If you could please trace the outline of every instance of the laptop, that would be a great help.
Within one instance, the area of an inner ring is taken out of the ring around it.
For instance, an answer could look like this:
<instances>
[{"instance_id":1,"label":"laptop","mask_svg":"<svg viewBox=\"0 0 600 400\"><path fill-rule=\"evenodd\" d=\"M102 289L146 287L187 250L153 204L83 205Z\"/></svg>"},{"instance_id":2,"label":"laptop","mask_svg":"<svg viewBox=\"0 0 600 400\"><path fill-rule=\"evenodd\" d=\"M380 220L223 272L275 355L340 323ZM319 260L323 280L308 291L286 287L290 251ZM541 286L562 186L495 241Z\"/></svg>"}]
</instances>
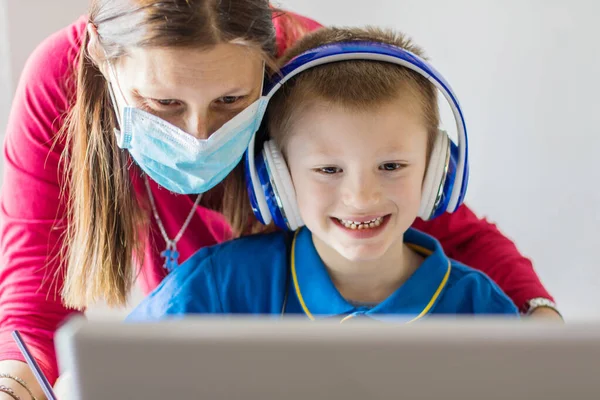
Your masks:
<instances>
[{"instance_id":1,"label":"laptop","mask_svg":"<svg viewBox=\"0 0 600 400\"><path fill-rule=\"evenodd\" d=\"M564 325L554 322L478 319L431 319L410 325L364 321L341 324L336 321L311 322L295 319L280 320L252 318L206 319L188 318L156 323L128 324L112 321L87 322L79 318L70 321L58 331L56 343L60 369L71 373L70 386L75 399L95 400L116 399L211 399L280 400L335 399L358 400L386 399L537 400L600 399L600 323L579 323Z\"/></svg>"}]
</instances>

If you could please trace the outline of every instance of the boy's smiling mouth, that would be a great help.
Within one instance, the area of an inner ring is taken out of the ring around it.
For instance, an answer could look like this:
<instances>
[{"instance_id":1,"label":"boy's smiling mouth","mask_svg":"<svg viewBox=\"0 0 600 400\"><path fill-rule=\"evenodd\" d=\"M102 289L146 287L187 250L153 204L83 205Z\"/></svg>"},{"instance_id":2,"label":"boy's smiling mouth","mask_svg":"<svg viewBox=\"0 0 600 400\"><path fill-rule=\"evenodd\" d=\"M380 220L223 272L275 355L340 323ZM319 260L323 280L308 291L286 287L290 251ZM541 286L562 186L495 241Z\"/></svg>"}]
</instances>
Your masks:
<instances>
[{"instance_id":1,"label":"boy's smiling mouth","mask_svg":"<svg viewBox=\"0 0 600 400\"><path fill-rule=\"evenodd\" d=\"M347 228L352 229L367 229L374 228L380 226L383 222L384 216L377 217L367 220L362 219L360 220L356 220L338 219L339 222Z\"/></svg>"},{"instance_id":2,"label":"boy's smiling mouth","mask_svg":"<svg viewBox=\"0 0 600 400\"><path fill-rule=\"evenodd\" d=\"M362 218L356 217L345 219L335 217L331 217L331 220L339 227L348 233L352 234L352 236L365 237L370 237L378 234L385 226L391 217L391 213L386 215L376 216L369 216Z\"/></svg>"}]
</instances>

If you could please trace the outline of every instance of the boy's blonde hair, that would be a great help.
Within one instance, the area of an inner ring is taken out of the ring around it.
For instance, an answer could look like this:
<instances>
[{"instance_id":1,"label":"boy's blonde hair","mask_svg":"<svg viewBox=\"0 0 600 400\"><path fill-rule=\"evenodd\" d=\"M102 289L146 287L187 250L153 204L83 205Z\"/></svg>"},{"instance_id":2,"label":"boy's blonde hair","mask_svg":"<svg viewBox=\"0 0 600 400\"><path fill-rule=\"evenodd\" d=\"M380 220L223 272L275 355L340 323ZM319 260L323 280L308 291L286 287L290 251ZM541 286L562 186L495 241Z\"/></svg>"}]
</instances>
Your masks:
<instances>
[{"instance_id":1,"label":"boy's blonde hair","mask_svg":"<svg viewBox=\"0 0 600 400\"><path fill-rule=\"evenodd\" d=\"M315 100L320 100L347 108L352 111L368 111L395 100L400 96L409 96L416 112L420 114L428 132L428 145L427 160L439 125L439 114L437 102L437 88L424 77L415 71L402 66L385 62L365 60L351 60L321 65L307 70L285 83L271 100L266 116L269 135L285 153L286 146L293 123L307 105ZM284 55L280 62L282 66L298 55L316 47L343 42L358 41L378 42L395 46L409 51L423 58L425 53L403 34L389 30L368 27L363 29L359 28L323 28L306 36Z\"/></svg>"}]
</instances>

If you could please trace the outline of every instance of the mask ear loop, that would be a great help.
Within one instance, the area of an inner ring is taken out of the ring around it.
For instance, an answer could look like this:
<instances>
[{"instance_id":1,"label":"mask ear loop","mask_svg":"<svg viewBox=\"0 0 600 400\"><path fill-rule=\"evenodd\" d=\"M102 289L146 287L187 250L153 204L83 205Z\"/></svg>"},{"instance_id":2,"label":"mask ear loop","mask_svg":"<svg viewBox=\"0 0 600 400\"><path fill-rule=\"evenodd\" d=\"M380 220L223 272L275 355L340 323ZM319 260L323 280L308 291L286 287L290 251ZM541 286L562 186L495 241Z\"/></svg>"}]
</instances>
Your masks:
<instances>
[{"instance_id":1,"label":"mask ear loop","mask_svg":"<svg viewBox=\"0 0 600 400\"><path fill-rule=\"evenodd\" d=\"M264 84L265 80L266 70L266 63L263 59L262 70L262 76L260 92L259 97L263 97Z\"/></svg>"}]
</instances>

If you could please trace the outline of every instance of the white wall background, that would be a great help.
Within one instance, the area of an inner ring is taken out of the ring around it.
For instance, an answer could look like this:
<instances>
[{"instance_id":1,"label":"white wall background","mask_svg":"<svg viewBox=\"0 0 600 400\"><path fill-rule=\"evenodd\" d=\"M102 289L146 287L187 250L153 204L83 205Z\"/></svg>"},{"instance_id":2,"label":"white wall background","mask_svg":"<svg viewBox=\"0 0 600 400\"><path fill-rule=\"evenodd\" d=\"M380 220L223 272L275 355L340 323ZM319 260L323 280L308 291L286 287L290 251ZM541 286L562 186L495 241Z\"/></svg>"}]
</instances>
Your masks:
<instances>
[{"instance_id":1,"label":"white wall background","mask_svg":"<svg viewBox=\"0 0 600 400\"><path fill-rule=\"evenodd\" d=\"M443 73L458 93L467 118L471 150L471 176L468 202L475 211L497 223L505 233L516 241L521 251L533 259L539 275L557 299L567 319L600 318L600 255L596 246L600 245L600 174L596 158L600 156L600 96L600 46L596 40L600 35L600 3L593 0L371 0L280 0L279 5L312 17L325 24L348 25L372 24L403 30L425 48L433 64ZM0 132L6 127L2 117L6 110L5 77L10 66L11 94L26 57L43 37L70 22L85 11L87 2L82 0L0 0ZM9 33L10 61L1 56L7 48L2 32Z\"/></svg>"},{"instance_id":2,"label":"white wall background","mask_svg":"<svg viewBox=\"0 0 600 400\"><path fill-rule=\"evenodd\" d=\"M7 0L0 0L0 136L2 136L6 127L8 112L10 105L10 101L12 94L12 84L9 53L8 26L7 4Z\"/></svg>"}]
</instances>

